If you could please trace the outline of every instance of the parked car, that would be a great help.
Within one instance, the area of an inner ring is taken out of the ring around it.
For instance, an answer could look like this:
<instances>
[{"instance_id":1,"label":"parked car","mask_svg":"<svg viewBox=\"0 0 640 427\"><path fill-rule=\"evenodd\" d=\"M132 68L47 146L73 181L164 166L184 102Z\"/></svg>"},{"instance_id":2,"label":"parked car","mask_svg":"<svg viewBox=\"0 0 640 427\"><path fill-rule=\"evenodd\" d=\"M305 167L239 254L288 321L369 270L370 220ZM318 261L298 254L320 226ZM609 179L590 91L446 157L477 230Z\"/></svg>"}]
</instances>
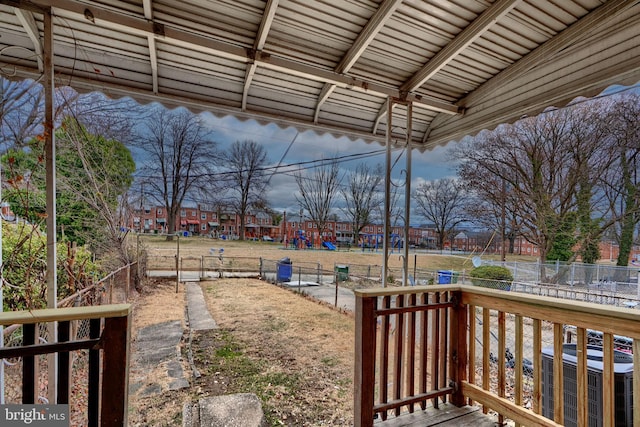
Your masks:
<instances>
[{"instance_id":1,"label":"parked car","mask_svg":"<svg viewBox=\"0 0 640 427\"><path fill-rule=\"evenodd\" d=\"M265 236L262 237L263 242L264 241L272 242L275 240L270 236L265 235Z\"/></svg>"}]
</instances>

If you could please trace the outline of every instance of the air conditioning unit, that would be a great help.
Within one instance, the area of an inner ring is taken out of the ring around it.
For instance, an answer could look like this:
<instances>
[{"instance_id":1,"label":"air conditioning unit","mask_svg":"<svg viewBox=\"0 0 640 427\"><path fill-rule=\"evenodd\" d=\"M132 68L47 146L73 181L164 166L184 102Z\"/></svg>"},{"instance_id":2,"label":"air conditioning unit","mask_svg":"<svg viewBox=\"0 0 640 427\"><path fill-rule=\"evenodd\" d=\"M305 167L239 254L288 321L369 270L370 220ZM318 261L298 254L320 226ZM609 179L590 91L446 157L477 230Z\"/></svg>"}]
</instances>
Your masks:
<instances>
[{"instance_id":1,"label":"air conditioning unit","mask_svg":"<svg viewBox=\"0 0 640 427\"><path fill-rule=\"evenodd\" d=\"M633 355L615 349L614 354L615 411L615 427L621 427L633 425L633 398L632 393ZM603 383L603 354L601 346L587 345L587 352L588 422L588 427L601 427L603 423L603 403L602 399ZM577 426L577 367L576 344L563 344L564 411L564 426ZM547 348L542 350L542 415L553 420L554 414L553 389L553 363L554 359L553 348Z\"/></svg>"}]
</instances>

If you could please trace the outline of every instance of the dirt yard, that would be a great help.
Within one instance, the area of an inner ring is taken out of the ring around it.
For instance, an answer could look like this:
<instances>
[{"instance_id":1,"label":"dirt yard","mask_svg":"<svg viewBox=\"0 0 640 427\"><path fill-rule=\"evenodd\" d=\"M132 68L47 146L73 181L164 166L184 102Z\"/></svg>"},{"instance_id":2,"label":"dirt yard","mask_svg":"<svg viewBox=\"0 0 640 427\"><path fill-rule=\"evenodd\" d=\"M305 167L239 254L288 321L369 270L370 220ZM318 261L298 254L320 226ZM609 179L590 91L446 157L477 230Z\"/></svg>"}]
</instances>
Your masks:
<instances>
[{"instance_id":1,"label":"dirt yard","mask_svg":"<svg viewBox=\"0 0 640 427\"><path fill-rule=\"evenodd\" d=\"M195 379L189 378L192 384L189 388L177 391L166 391L146 397L137 391L130 394L129 426L158 426L181 425L183 403L206 396L242 392L253 392L261 398L269 426L347 426L352 424L353 410L353 355L354 323L352 317L290 291L258 280L242 279L226 279L201 283L211 313L219 326L220 330L192 335L193 364L202 377ZM136 301L134 308L134 332L144 326L169 320L184 319L184 294L175 295L175 282L151 282ZM191 374L187 354L187 340L184 336L182 345L184 358L183 365L188 378ZM158 368L158 372L144 373L148 379L158 381L162 373ZM133 365L130 383L134 383L142 374Z\"/></svg>"},{"instance_id":2,"label":"dirt yard","mask_svg":"<svg viewBox=\"0 0 640 427\"><path fill-rule=\"evenodd\" d=\"M352 424L353 410L354 321L351 315L338 312L329 307L288 290L256 280L242 279L220 279L201 283L211 314L220 327L218 331L182 336L182 367L192 383L188 389L169 391L161 381L162 366L151 372L141 372L132 367L131 384L142 381L160 383L163 392L147 395L143 392L145 384L130 393L129 425L134 426L158 426L181 425L183 404L205 396L251 391L261 398L270 426L347 426ZM137 243L149 256L165 259L167 266L175 265L175 255L178 250L181 258L208 256L223 247L225 259L246 258L273 260L289 257L293 263L321 263L325 268L332 269L334 264L381 265L380 252L309 250L286 250L278 243L225 241L199 238L184 238L169 241L159 236L145 236ZM138 329L151 324L174 320L184 320L184 293L175 294L175 281L149 282L134 304L134 338ZM419 268L434 269L446 268L459 270L472 267L468 257L435 255L420 253L410 258ZM398 252L389 256L389 267L399 267L402 262ZM193 366L189 364L188 342L191 338ZM203 376L197 379L190 378L193 367Z\"/></svg>"}]
</instances>

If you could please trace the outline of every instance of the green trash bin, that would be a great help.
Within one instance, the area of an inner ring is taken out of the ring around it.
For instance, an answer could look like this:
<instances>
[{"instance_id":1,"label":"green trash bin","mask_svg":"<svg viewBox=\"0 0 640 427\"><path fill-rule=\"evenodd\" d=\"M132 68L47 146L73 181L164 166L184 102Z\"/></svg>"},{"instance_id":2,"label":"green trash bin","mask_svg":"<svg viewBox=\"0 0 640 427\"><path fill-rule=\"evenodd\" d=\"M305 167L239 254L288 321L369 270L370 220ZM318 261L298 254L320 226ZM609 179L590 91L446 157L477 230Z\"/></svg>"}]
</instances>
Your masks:
<instances>
[{"instance_id":1,"label":"green trash bin","mask_svg":"<svg viewBox=\"0 0 640 427\"><path fill-rule=\"evenodd\" d=\"M457 284L458 282L459 275L460 273L456 271L451 272L453 273L451 279L451 283L453 284Z\"/></svg>"},{"instance_id":2,"label":"green trash bin","mask_svg":"<svg viewBox=\"0 0 640 427\"><path fill-rule=\"evenodd\" d=\"M347 281L349 278L349 269L348 265L336 265L335 267L336 277L338 281Z\"/></svg>"}]
</instances>

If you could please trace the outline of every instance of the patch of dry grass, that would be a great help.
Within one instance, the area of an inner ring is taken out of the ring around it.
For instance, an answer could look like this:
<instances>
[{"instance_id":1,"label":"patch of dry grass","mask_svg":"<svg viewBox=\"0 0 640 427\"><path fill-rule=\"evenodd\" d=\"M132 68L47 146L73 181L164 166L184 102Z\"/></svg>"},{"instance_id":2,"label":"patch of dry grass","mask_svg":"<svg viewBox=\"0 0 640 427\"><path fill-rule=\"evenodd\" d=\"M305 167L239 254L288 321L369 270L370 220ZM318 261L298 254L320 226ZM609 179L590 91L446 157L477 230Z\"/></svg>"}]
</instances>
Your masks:
<instances>
[{"instance_id":1,"label":"patch of dry grass","mask_svg":"<svg viewBox=\"0 0 640 427\"><path fill-rule=\"evenodd\" d=\"M321 249L292 250L283 248L282 244L256 241L234 241L222 240L199 237L180 238L179 249L181 258L209 256L212 248L216 249L216 255L219 248L224 248L224 257L233 258L261 258L274 261L288 256L294 263L321 263L324 269L332 270L335 264L382 265L382 252L363 251L358 249L332 251ZM411 251L409 258L410 270L416 263L416 268L433 270L444 269L462 270L474 268L471 262L471 256L461 255L443 255ZM151 256L167 256L167 260L173 260L178 246L177 240L169 242L163 237L149 235L141 237L141 241ZM400 268L402 264L401 254L397 250L389 256L389 268Z\"/></svg>"},{"instance_id":2,"label":"patch of dry grass","mask_svg":"<svg viewBox=\"0 0 640 427\"><path fill-rule=\"evenodd\" d=\"M354 322L353 317L285 289L258 280L246 279L226 279L201 283L212 316L220 326L219 330L194 334L192 346L196 367L202 375L199 379L190 378L191 386L187 389L176 391L163 390L150 396L141 395L139 391L131 393L129 403L129 426L163 426L180 425L183 403L195 401L202 397L241 392L255 392L261 399L270 425L305 426L352 426L353 409ZM184 319L184 292L181 285L179 294L175 295L175 282L166 280L151 283L135 302L134 310L133 337L141 327L170 320ZM148 372L137 372L132 365L131 383L144 374L147 383L163 384L164 366L159 366ZM186 348L182 353L186 360Z\"/></svg>"},{"instance_id":3,"label":"patch of dry grass","mask_svg":"<svg viewBox=\"0 0 640 427\"><path fill-rule=\"evenodd\" d=\"M353 408L354 324L352 317L284 289L257 280L238 279L209 282L203 285L212 315L223 331L227 331L240 347L240 351L260 367L259 377L286 379L280 384L274 385L275 390L259 390L234 390L255 392L261 396L270 419L274 425L310 426L331 425L342 426L352 424Z\"/></svg>"}]
</instances>

